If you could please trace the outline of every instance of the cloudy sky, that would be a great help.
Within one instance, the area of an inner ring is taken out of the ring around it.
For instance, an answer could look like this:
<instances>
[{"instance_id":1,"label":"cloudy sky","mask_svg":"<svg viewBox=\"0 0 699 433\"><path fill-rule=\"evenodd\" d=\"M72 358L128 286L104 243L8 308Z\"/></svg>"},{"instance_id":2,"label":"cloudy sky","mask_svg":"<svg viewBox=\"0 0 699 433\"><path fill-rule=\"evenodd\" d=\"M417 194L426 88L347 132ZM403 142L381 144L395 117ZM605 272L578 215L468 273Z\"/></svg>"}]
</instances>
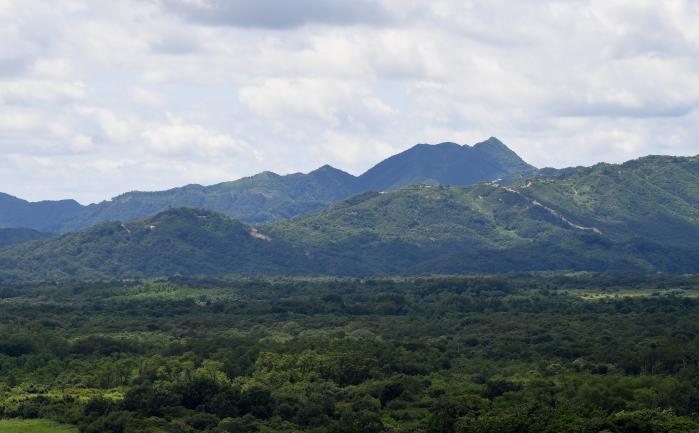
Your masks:
<instances>
[{"instance_id":1,"label":"cloudy sky","mask_svg":"<svg viewBox=\"0 0 699 433\"><path fill-rule=\"evenodd\" d=\"M308 171L327 163L357 175L383 158L420 142L454 141L471 144L495 135L535 166L588 165L599 161L618 162L650 153L688 155L699 152L699 0L479 1L401 0L56 0L0 0L0 191L33 200L73 197L84 203L102 200L131 189L155 190L191 183L211 184L269 170L281 173Z\"/></svg>"}]
</instances>

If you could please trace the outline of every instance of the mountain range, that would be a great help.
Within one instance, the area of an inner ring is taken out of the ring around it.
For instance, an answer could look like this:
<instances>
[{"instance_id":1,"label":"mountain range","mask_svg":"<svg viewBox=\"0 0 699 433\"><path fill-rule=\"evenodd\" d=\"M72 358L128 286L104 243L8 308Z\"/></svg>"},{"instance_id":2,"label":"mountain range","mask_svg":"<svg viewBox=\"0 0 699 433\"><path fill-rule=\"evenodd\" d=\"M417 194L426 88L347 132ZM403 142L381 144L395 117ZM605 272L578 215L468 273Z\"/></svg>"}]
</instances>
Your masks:
<instances>
[{"instance_id":1,"label":"mountain range","mask_svg":"<svg viewBox=\"0 0 699 433\"><path fill-rule=\"evenodd\" d=\"M100 203L83 206L73 200L31 203L6 195L0 196L0 227L24 227L42 231L63 233L77 230L110 221L123 221L147 217L170 208L187 207L213 210L251 224L260 224L291 218L320 210L335 202L364 191L386 191L417 183L426 183L462 186L500 178L516 178L535 169L496 138L491 138L474 146L445 143L435 145L419 144L378 164L360 176L355 176L327 165L307 174L297 173L283 176L270 172L264 172L251 177L209 186L190 185L159 192L129 192Z\"/></svg>"},{"instance_id":2,"label":"mountain range","mask_svg":"<svg viewBox=\"0 0 699 433\"><path fill-rule=\"evenodd\" d=\"M351 275L401 274L448 274L559 270L632 272L699 272L699 157L650 156L620 164L607 164L542 172L531 171L509 185L497 180L466 186L416 184L396 189L362 192L332 204L317 212L264 224L249 224L210 210L187 208L169 209L150 217L128 222L110 222L68 234L6 247L0 250L0 280L106 277L218 274L304 274Z\"/></svg>"}]
</instances>

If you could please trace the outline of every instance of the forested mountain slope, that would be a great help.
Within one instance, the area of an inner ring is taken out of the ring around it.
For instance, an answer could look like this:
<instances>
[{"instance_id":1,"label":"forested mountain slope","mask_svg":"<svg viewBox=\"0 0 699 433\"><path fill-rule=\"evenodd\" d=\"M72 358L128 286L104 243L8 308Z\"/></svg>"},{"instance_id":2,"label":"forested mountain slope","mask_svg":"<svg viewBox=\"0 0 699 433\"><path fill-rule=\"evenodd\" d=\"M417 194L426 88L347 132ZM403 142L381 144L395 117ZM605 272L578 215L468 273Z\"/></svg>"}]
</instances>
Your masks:
<instances>
[{"instance_id":1,"label":"forested mountain slope","mask_svg":"<svg viewBox=\"0 0 699 433\"><path fill-rule=\"evenodd\" d=\"M250 223L258 223L287 218L319 210L331 203L355 193L355 177L327 165L307 174L299 173L283 176L270 172L264 172L254 176L210 186L191 185L159 192L130 192L101 203L88 206L80 216L63 225L62 231L71 231L108 221L120 221L146 217L170 208L189 207L213 210Z\"/></svg>"},{"instance_id":2,"label":"forested mountain slope","mask_svg":"<svg viewBox=\"0 0 699 433\"><path fill-rule=\"evenodd\" d=\"M318 213L255 228L214 212L185 209L169 210L147 219L129 223L111 223L49 240L6 248L0 252L0 274L9 279L31 275L35 277L200 274L333 274L342 275L460 273L558 270L699 272L699 192L697 188L698 158L647 157L620 165L605 165L569 170L546 177L536 177L508 186L493 182L464 187L420 185L383 193L369 192L353 196Z\"/></svg>"},{"instance_id":3,"label":"forested mountain slope","mask_svg":"<svg viewBox=\"0 0 699 433\"><path fill-rule=\"evenodd\" d=\"M219 274L229 272L249 274L279 274L294 269L303 269L305 256L286 243L266 236L250 226L231 219L224 215L208 211L184 208L179 208L162 212L146 219L123 223L111 222L46 240L10 247L0 252L0 279L23 280L65 278L95 278L149 275L204 274Z\"/></svg>"},{"instance_id":4,"label":"forested mountain slope","mask_svg":"<svg viewBox=\"0 0 699 433\"><path fill-rule=\"evenodd\" d=\"M512 185L514 189L565 214L572 215L582 224L595 226L607 236L616 240L630 240L636 238L644 238L660 243L678 245L697 245L699 241L699 157L648 156L618 165L610 164L598 164L593 167L562 171L550 177L538 177Z\"/></svg>"},{"instance_id":5,"label":"forested mountain slope","mask_svg":"<svg viewBox=\"0 0 699 433\"><path fill-rule=\"evenodd\" d=\"M21 228L0 228L0 247L10 245L18 244L34 240L44 239L52 235L38 231L37 230Z\"/></svg>"}]
</instances>

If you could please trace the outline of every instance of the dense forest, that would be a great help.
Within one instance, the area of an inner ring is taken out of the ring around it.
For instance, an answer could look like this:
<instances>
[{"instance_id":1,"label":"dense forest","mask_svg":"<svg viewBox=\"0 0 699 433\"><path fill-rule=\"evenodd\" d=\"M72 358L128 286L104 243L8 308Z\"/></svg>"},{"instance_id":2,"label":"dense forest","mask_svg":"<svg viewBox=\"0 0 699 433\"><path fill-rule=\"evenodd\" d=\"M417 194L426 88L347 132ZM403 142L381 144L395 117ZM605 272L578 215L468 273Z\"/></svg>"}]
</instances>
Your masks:
<instances>
[{"instance_id":1,"label":"dense forest","mask_svg":"<svg viewBox=\"0 0 699 433\"><path fill-rule=\"evenodd\" d=\"M47 419L76 425L84 433L189 432L422 432L426 433L699 432L699 277L654 275L604 275L579 273L413 278L182 278L0 285L0 415L4 418Z\"/></svg>"}]
</instances>

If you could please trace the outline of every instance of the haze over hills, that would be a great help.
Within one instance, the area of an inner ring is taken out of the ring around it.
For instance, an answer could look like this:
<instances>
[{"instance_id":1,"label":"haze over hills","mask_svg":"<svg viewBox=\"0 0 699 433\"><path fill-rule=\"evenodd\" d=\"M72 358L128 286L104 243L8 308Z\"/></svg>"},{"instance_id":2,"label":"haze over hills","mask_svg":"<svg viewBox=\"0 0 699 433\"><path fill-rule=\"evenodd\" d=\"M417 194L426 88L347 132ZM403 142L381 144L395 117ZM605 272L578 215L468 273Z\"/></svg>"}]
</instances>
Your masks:
<instances>
[{"instance_id":1,"label":"haze over hills","mask_svg":"<svg viewBox=\"0 0 699 433\"><path fill-rule=\"evenodd\" d=\"M275 220L289 218L321 209L331 203L353 194L357 189L354 176L329 166L324 166L307 174L297 173L283 176L270 172L264 172L254 176L210 186L192 185L156 192L129 192L104 202L87 206L81 214L65 223L60 231L71 231L108 221L139 219L173 207L187 207L214 210L250 223L262 223Z\"/></svg>"},{"instance_id":2,"label":"haze over hills","mask_svg":"<svg viewBox=\"0 0 699 433\"><path fill-rule=\"evenodd\" d=\"M84 211L84 207L74 200L47 201L31 202L0 192L0 228L30 228L42 231L54 232L60 230L61 226L67 221L78 216Z\"/></svg>"},{"instance_id":3,"label":"haze over hills","mask_svg":"<svg viewBox=\"0 0 699 433\"><path fill-rule=\"evenodd\" d=\"M582 167L526 179L508 186L494 182L462 187L417 185L383 193L368 192L355 195L314 214L254 227L217 213L191 209L173 209L143 220L126 223L110 223L50 239L6 248L0 251L0 276L5 279L83 277L157 276L179 274L314 274L349 275L451 273L563 270L699 272L699 157L682 158L650 156L619 165L601 164L588 168Z\"/></svg>"},{"instance_id":4,"label":"haze over hills","mask_svg":"<svg viewBox=\"0 0 699 433\"><path fill-rule=\"evenodd\" d=\"M10 245L18 244L34 240L44 239L50 237L52 234L37 231L32 229L18 228L5 228L0 230L0 247Z\"/></svg>"},{"instance_id":5,"label":"haze over hills","mask_svg":"<svg viewBox=\"0 0 699 433\"><path fill-rule=\"evenodd\" d=\"M73 231L107 221L128 220L142 218L170 208L189 207L214 210L249 223L257 224L286 219L320 210L332 203L363 191L385 191L416 183L427 183L463 186L504 177L515 178L534 169L500 141L493 137L473 146L444 143L437 145L419 144L378 164L362 175L357 177L327 165L306 174L297 173L283 176L270 172L264 172L251 177L209 186L191 185L158 192L130 192L100 203L83 206L74 201L29 203L15 198L24 207L0 205L0 227L26 227L43 231L62 232ZM46 209L51 205L60 210Z\"/></svg>"}]
</instances>

